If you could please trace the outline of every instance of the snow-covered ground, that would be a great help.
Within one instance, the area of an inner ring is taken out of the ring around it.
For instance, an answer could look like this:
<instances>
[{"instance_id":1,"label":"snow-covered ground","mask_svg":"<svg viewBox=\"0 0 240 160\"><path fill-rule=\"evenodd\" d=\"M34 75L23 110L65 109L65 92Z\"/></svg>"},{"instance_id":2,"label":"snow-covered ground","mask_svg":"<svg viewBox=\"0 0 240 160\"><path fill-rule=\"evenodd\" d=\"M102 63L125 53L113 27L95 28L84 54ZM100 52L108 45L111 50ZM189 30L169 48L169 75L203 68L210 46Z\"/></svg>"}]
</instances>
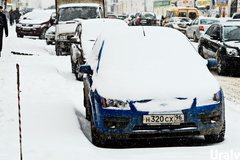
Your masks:
<instances>
[{"instance_id":1,"label":"snow-covered ground","mask_svg":"<svg viewBox=\"0 0 240 160\"><path fill-rule=\"evenodd\" d=\"M4 45L0 62L0 160L13 160L20 159L19 126L19 115L17 81L17 73L16 64L19 64L20 86L20 106L22 145L22 155L24 160L113 160L138 160L155 159L202 160L235 160L240 159L240 124L238 120L240 113L239 103L235 103L230 99L226 99L226 120L227 124L225 141L217 144L206 144L202 137L177 140L163 140L146 142L140 144L133 142L127 146L122 148L98 148L91 144L89 123L83 119L85 113L83 105L82 83L76 80L71 71L70 56L55 56L54 46L47 46L45 41L29 37L21 38L17 38L14 30L14 26L9 26L10 34L8 38L4 38ZM32 55L17 55L10 53L13 51L23 53L34 54ZM77 114L81 120L81 126L78 121Z\"/></svg>"}]
</instances>

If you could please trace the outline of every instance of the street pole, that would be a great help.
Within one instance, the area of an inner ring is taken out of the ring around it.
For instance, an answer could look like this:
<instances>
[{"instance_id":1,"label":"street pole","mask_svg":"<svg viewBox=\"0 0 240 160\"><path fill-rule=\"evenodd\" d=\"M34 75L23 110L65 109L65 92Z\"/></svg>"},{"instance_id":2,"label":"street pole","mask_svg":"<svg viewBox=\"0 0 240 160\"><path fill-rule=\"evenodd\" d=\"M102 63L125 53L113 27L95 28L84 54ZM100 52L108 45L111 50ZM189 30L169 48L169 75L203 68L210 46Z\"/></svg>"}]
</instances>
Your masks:
<instances>
[{"instance_id":1,"label":"street pole","mask_svg":"<svg viewBox=\"0 0 240 160\"><path fill-rule=\"evenodd\" d=\"M147 11L146 6L146 0L144 0L144 11L146 12Z\"/></svg>"}]
</instances>

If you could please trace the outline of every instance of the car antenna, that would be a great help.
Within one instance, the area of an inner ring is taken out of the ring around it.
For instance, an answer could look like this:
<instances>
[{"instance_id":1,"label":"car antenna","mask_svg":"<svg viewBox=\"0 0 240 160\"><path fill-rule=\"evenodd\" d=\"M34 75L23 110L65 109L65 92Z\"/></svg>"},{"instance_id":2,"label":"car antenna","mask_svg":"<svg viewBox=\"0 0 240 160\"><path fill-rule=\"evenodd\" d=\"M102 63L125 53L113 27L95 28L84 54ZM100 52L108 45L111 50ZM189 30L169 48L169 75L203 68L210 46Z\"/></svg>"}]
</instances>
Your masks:
<instances>
[{"instance_id":1,"label":"car antenna","mask_svg":"<svg viewBox=\"0 0 240 160\"><path fill-rule=\"evenodd\" d=\"M143 35L146 36L145 31L143 25L142 27L143 31Z\"/></svg>"}]
</instances>

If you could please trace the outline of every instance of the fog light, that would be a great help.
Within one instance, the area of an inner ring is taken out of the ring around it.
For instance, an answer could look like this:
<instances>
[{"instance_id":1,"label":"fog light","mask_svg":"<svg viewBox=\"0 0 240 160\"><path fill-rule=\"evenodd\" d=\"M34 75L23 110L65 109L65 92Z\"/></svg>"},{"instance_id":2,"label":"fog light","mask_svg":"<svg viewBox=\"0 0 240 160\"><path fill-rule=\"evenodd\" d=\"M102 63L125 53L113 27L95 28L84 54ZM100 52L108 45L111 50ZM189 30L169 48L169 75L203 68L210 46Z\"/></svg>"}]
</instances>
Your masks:
<instances>
[{"instance_id":1,"label":"fog light","mask_svg":"<svg viewBox=\"0 0 240 160\"><path fill-rule=\"evenodd\" d=\"M221 112L219 111L215 111L217 112L212 112L200 114L199 113L198 117L201 121L202 123L206 125L206 124L210 124L219 123L221 120Z\"/></svg>"},{"instance_id":2,"label":"fog light","mask_svg":"<svg viewBox=\"0 0 240 160\"><path fill-rule=\"evenodd\" d=\"M126 128L126 127L129 123L130 122L130 118L120 117L106 117L105 116L104 121L105 128L114 129L122 129Z\"/></svg>"}]
</instances>

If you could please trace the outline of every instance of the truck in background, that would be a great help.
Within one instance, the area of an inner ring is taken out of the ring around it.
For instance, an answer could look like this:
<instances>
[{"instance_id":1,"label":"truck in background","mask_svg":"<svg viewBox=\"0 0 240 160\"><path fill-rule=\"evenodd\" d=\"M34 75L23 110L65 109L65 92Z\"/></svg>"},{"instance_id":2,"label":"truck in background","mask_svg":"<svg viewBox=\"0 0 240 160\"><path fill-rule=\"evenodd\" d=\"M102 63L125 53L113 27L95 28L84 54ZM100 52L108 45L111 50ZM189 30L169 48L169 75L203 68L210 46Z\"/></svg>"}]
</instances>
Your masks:
<instances>
[{"instance_id":1,"label":"truck in background","mask_svg":"<svg viewBox=\"0 0 240 160\"><path fill-rule=\"evenodd\" d=\"M71 44L70 40L74 35L75 30L78 23L81 19L87 19L104 18L106 12L104 0L56 0L56 4L57 16L55 30L55 47L56 55L70 54L70 48Z\"/></svg>"}]
</instances>

